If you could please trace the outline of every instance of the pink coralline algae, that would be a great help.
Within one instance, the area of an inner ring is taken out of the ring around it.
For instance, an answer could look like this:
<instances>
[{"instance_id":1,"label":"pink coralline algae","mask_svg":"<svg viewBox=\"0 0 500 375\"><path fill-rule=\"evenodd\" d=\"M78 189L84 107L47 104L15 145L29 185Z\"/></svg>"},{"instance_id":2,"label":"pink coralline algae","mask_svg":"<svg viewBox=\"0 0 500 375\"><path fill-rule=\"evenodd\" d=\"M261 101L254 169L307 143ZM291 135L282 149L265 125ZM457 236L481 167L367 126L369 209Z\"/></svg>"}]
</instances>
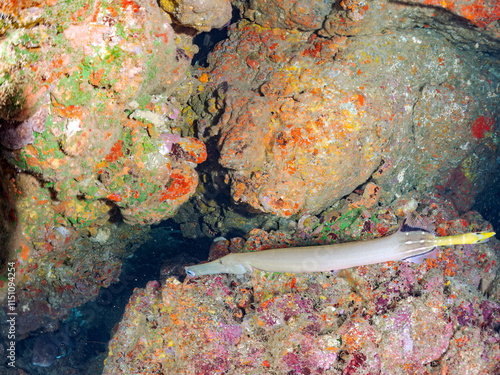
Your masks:
<instances>
[{"instance_id":1,"label":"pink coralline algae","mask_svg":"<svg viewBox=\"0 0 500 375\"><path fill-rule=\"evenodd\" d=\"M403 262L389 262L331 273L298 274L255 272L243 278L227 275L209 275L180 282L174 278L165 279L153 298L145 290L137 289L131 298L123 319L111 342L104 374L180 373L195 374L231 373L238 374L466 374L492 374L500 371L500 336L496 329L500 324L500 305L498 299L490 299L478 290L478 285L498 269L498 241L494 238L487 244L439 249L437 259L430 259L420 265ZM330 232L344 237L349 233L367 234L360 230L369 219L395 229L395 214L409 203L402 198L397 205L377 212L365 210L362 215L358 209L349 209L331 222L324 221L320 233L308 240L291 236L284 242L290 246L296 246L308 241L324 242L331 238ZM432 195L420 202L420 209L444 236L460 230L490 230L490 225L471 212L457 221L443 218L457 213L438 196ZM255 230L248 234L246 244L237 251L257 250L284 245L280 233ZM217 245L226 252L232 241L219 240Z\"/></svg>"},{"instance_id":2,"label":"pink coralline algae","mask_svg":"<svg viewBox=\"0 0 500 375\"><path fill-rule=\"evenodd\" d=\"M20 149L29 144L31 144L35 141L34 132L39 133L43 133L45 130L45 124L47 117L47 110L45 106L41 106L31 117L22 121L18 122L12 120L6 122L0 126L0 143L7 148L13 150Z\"/></svg>"},{"instance_id":3,"label":"pink coralline algae","mask_svg":"<svg viewBox=\"0 0 500 375\"><path fill-rule=\"evenodd\" d=\"M181 138L180 135L176 134L171 134L167 133L165 134L161 134L160 136L164 143L165 151L166 155L172 151L173 144L174 145L179 143Z\"/></svg>"}]
</instances>

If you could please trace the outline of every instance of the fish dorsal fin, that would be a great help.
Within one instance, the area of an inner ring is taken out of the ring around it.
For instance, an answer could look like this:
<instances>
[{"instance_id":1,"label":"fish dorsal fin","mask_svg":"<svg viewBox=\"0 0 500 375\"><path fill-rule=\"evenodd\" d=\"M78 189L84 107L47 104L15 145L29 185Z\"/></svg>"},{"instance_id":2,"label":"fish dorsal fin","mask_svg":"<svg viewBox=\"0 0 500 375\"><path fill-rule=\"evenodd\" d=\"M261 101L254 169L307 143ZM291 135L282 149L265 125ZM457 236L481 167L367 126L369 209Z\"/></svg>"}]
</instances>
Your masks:
<instances>
[{"instance_id":1,"label":"fish dorsal fin","mask_svg":"<svg viewBox=\"0 0 500 375\"><path fill-rule=\"evenodd\" d=\"M430 233L435 237L436 236L434 231L432 228L432 222L428 218L424 218L415 214L409 214L404 220L402 224L399 229L400 232L423 231Z\"/></svg>"},{"instance_id":2,"label":"fish dorsal fin","mask_svg":"<svg viewBox=\"0 0 500 375\"><path fill-rule=\"evenodd\" d=\"M422 248L423 252L417 253L417 255L409 256L403 260L405 261L420 264L422 264L425 259L430 258L436 258L437 248L434 244L434 240L436 236L432 228L431 221L426 218L419 217L414 214L409 214L404 220L399 230L399 231L408 235L412 232L417 232L409 236L417 236L418 240L413 239L409 246L416 246L415 251L422 243ZM422 232L428 233L428 235L422 236ZM406 246L406 242L403 246Z\"/></svg>"}]
</instances>

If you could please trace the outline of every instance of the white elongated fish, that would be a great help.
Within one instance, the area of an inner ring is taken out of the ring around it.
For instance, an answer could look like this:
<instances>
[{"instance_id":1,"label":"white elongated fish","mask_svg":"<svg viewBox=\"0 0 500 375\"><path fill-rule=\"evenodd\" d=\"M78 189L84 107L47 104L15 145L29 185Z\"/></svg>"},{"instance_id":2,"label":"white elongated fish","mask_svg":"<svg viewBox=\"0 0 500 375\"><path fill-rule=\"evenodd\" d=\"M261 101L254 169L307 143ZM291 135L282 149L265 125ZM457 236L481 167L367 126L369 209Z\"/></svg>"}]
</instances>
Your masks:
<instances>
[{"instance_id":1,"label":"white elongated fish","mask_svg":"<svg viewBox=\"0 0 500 375\"><path fill-rule=\"evenodd\" d=\"M290 273L313 272L319 272L337 270L389 261L398 261L402 260L417 261L429 256L432 251L438 246L446 246L466 244L475 244L485 242L491 237L495 235L495 232L477 232L441 237L437 237L432 233L424 229L411 226L405 220L399 229L391 235L371 240L317 246L281 248L245 253L232 253L212 262L186 267L185 269L188 276L193 277L210 274L228 273L233 274L243 274L254 269L270 272L286 272Z\"/></svg>"}]
</instances>

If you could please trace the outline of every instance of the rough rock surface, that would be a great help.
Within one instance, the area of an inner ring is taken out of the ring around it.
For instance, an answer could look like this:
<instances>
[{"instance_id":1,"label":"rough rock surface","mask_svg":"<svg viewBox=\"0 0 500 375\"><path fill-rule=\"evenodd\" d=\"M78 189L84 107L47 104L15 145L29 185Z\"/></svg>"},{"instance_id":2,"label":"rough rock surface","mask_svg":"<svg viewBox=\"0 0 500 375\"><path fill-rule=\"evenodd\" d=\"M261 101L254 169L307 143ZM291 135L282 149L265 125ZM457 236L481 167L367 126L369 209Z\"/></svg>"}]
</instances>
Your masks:
<instances>
[{"instance_id":1,"label":"rough rock surface","mask_svg":"<svg viewBox=\"0 0 500 375\"><path fill-rule=\"evenodd\" d=\"M250 231L248 238L232 238L212 247L211 258L233 251L368 238L395 230L396 218L416 209L418 201L405 198L389 208L389 204L410 191L425 192L437 188L443 198L420 199L422 216L431 217L440 235L486 228L487 224L468 211L491 169L499 165L498 150L498 3L484 0L390 2L386 1L233 1L245 19L231 26L229 39L217 47L210 57L210 69L187 68L197 48L191 41L198 32L225 26L231 15L229 0L161 1L161 5L145 0L6 0L0 6L0 272L10 259L15 265L19 337L65 316L118 278L123 260L146 239L149 225L178 214L183 233L192 237ZM334 369L347 374L377 372L395 373L458 369L464 373L498 373L498 296L497 257L487 245L443 250L439 260L420 267L403 264L358 268L334 280L330 275L256 275L244 281L217 276L180 284L172 279L164 283L160 299L158 283L136 292L110 352L107 371L151 369L159 363L171 372L193 368L209 374L237 367L240 373L315 373ZM222 184L234 201L217 201ZM8 278L0 276L0 300L6 295ZM209 157L198 184L197 166ZM198 190L195 203L178 209ZM245 216L243 209L268 215Z\"/></svg>"},{"instance_id":2,"label":"rough rock surface","mask_svg":"<svg viewBox=\"0 0 500 375\"><path fill-rule=\"evenodd\" d=\"M484 171L495 161L494 150L497 146L498 112L496 89L500 78L489 56L463 47L465 40L450 39L451 35L461 35L465 28L451 21L447 29L427 25L428 20L438 23L430 17L428 8L397 6L382 1L360 5L343 5L350 15L349 20L342 17L344 10L331 13L328 23L317 34L276 28L294 17L273 17L272 7L265 21L256 19L263 27L244 20L231 27L229 39L218 45L209 58L208 92L207 106L218 105L219 115L204 114L212 127L203 126L205 137L217 135L221 165L226 171L233 199L256 210L287 217L295 214L317 213L371 179L380 185L382 198L389 202L409 189L425 190L435 185L444 186L452 176L463 175L470 195L466 203L461 202L466 211L473 204L473 197L484 185ZM489 41L498 48L498 42Z\"/></svg>"},{"instance_id":3,"label":"rough rock surface","mask_svg":"<svg viewBox=\"0 0 500 375\"><path fill-rule=\"evenodd\" d=\"M437 7L446 9L458 17L463 17L472 24L480 28L483 32L492 37L497 39L500 38L500 4L495 0L463 0L449 1L423 0L408 0L408 3L420 4L432 8Z\"/></svg>"},{"instance_id":4,"label":"rough rock surface","mask_svg":"<svg viewBox=\"0 0 500 375\"><path fill-rule=\"evenodd\" d=\"M226 275L210 275L180 282L174 278L150 282L145 289L137 289L130 299L124 318L110 343L104 374L180 373L193 374L233 373L242 374L366 374L371 373L392 374L493 374L500 370L500 337L497 328L500 323L500 301L495 297L488 298L477 288L498 271L499 240L494 239L487 244L461 246L439 250L437 259L430 259L422 265L400 262L392 262L350 269L335 275L327 272L311 274L272 274L255 271L244 279ZM411 199L401 199L396 206L382 209L361 209L349 202L343 215L328 221L326 216L316 222L304 220L294 233L251 231L245 240L217 241L212 252L221 255L221 251L257 251L277 246L292 246L371 238L395 229L397 222L396 211L403 215L418 203L422 215L433 223L432 227L441 235L491 229L476 213L471 212L460 218L452 207L438 196L429 196L419 202ZM360 199L361 207L370 200Z\"/></svg>"},{"instance_id":5,"label":"rough rock surface","mask_svg":"<svg viewBox=\"0 0 500 375\"><path fill-rule=\"evenodd\" d=\"M209 31L213 28L221 28L229 22L231 18L232 8L229 0L205 0L201 1L193 0L160 0L159 2L162 8L174 17L175 21L186 27L191 27L201 31Z\"/></svg>"},{"instance_id":6,"label":"rough rock surface","mask_svg":"<svg viewBox=\"0 0 500 375\"><path fill-rule=\"evenodd\" d=\"M331 11L336 1L328 0L305 0L291 1L269 0L261 0L263 1L242 2L241 5L245 17L264 27L287 29L293 29L305 31L317 30L321 28L326 17Z\"/></svg>"},{"instance_id":7,"label":"rough rock surface","mask_svg":"<svg viewBox=\"0 0 500 375\"><path fill-rule=\"evenodd\" d=\"M69 309L95 297L97 290L117 279L123 257L138 246L146 236L147 224L156 223L171 217L194 192L199 182L194 168L206 158L205 144L189 134L180 114L181 101L190 94L188 66L197 48L191 44L192 36L175 32L169 15L156 4L148 1L115 0L104 2L91 0L83 2L47 1L5 1L0 4L0 99L1 209L0 220L3 245L0 250L1 271L6 270L7 260L15 263L18 305L22 308L17 334L21 335L67 313ZM7 279L4 273L0 280L0 299L4 299L7 289ZM127 225L116 226L113 222L124 220ZM179 84L186 86L175 96Z\"/></svg>"},{"instance_id":8,"label":"rough rock surface","mask_svg":"<svg viewBox=\"0 0 500 375\"><path fill-rule=\"evenodd\" d=\"M200 162L203 158L182 158L183 153L200 153L200 146L187 139L175 143L184 145L178 156L169 155L171 149L162 151L163 142L159 135L167 129L148 129L147 123L129 120L125 111L133 99L136 107L148 105L151 94L172 92L176 85L184 79L189 57L177 43L167 15L157 7L144 4L113 2L104 7L100 2L91 2L84 8L65 8L63 12L54 4L58 17L71 16L75 20L70 24L61 24L59 34L42 23L33 28L8 32L2 46L7 56L25 53L28 60L24 66L8 66L12 71L24 78L23 108L14 116L4 108L3 115L10 114L0 129L0 140L7 149L3 155L10 163L22 171L38 176L42 182L40 189L53 189L49 207L58 211L66 221L82 224L99 216L114 202L123 209L123 215L133 223L149 223L170 215L194 190L198 179L193 174L191 162ZM85 215L71 214L71 206L80 206L77 211L85 211ZM46 18L48 14L40 14L40 21ZM140 204L143 209L138 212L136 206ZM148 184L149 191L140 188ZM168 112L157 117L167 116ZM179 191L173 190L182 185Z\"/></svg>"}]
</instances>

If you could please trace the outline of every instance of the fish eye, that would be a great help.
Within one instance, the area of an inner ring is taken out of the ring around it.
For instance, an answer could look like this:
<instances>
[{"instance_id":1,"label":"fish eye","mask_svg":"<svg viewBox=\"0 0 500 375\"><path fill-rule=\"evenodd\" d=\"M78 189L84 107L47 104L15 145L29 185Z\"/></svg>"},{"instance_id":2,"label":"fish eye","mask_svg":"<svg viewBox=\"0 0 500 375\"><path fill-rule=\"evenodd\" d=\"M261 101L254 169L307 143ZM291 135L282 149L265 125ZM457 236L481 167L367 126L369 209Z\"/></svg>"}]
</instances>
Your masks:
<instances>
[{"instance_id":1,"label":"fish eye","mask_svg":"<svg viewBox=\"0 0 500 375\"><path fill-rule=\"evenodd\" d=\"M194 277L196 276L195 272L191 271L193 270L185 269L186 272L189 277Z\"/></svg>"}]
</instances>

